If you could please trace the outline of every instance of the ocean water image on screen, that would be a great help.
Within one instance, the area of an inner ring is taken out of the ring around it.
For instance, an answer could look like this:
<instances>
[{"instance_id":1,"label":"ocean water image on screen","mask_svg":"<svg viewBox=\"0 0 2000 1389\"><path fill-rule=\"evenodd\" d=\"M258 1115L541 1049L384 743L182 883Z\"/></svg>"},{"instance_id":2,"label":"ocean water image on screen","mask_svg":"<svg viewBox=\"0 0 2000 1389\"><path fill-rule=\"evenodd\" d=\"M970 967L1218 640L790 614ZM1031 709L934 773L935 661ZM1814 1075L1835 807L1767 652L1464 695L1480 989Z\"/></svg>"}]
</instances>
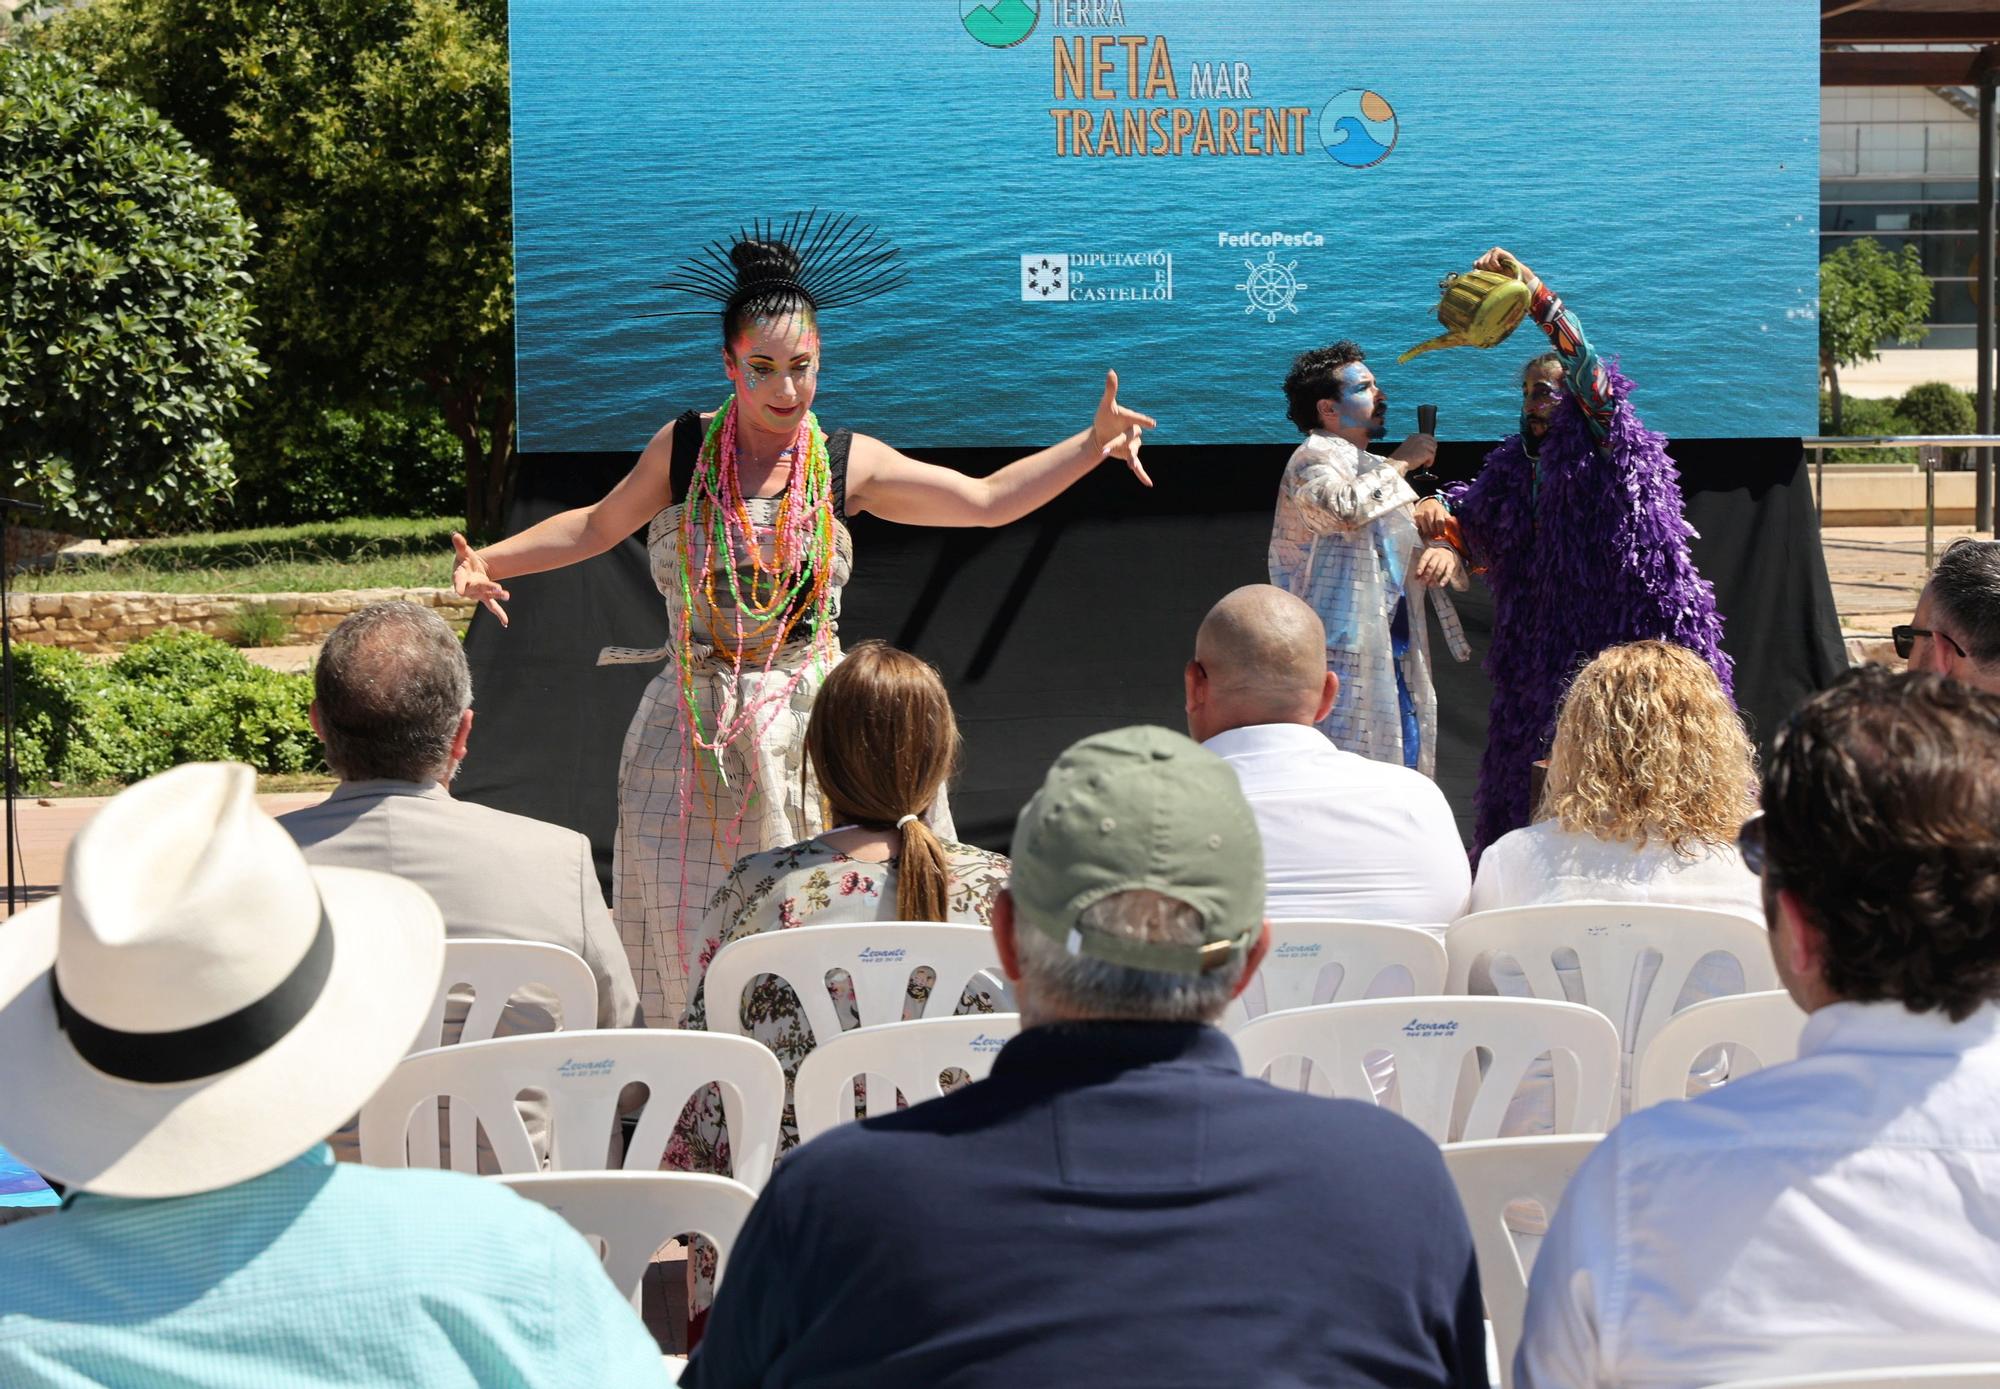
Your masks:
<instances>
[{"instance_id":1,"label":"ocean water image on screen","mask_svg":"<svg viewBox=\"0 0 2000 1389\"><path fill-rule=\"evenodd\" d=\"M1498 0L1403 0L1362 8L1306 0L635 0L512 0L520 440L527 451L633 451L683 407L713 408L726 394L715 315L657 289L694 250L751 220L816 207L873 222L901 248L911 278L891 296L826 314L818 409L824 422L877 434L898 446L1042 446L1081 428L1112 365L1128 402L1159 417L1158 443L1230 444L1291 439L1278 383L1296 352L1346 336L1361 342L1391 395L1395 433L1409 430L1419 401L1439 404L1444 438L1495 438L1516 427L1518 368L1546 342L1530 323L1497 348L1436 351L1397 367L1396 354L1437 333L1438 281L1497 243L1518 252L1576 311L1593 343L1637 384L1636 406L1651 425L1682 437L1801 435L1816 427L1817 9L1805 0L1608 0L1585 7Z\"/></svg>"}]
</instances>

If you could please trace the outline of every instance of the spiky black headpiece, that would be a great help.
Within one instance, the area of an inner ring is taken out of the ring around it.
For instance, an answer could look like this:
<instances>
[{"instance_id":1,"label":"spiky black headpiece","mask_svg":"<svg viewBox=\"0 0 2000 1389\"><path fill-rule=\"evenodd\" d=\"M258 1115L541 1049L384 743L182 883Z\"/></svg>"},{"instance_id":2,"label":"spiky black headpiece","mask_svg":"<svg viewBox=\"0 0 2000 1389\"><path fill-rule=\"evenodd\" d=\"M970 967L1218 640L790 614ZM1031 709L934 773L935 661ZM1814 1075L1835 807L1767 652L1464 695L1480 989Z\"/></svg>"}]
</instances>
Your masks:
<instances>
[{"instance_id":1,"label":"spiky black headpiece","mask_svg":"<svg viewBox=\"0 0 2000 1389\"><path fill-rule=\"evenodd\" d=\"M872 227L858 222L853 216L822 215L816 209L790 215L781 225L766 219L754 221L728 241L712 241L680 269L676 277L655 287L699 296L732 308L762 294L785 292L795 293L816 311L846 306L881 295L901 285L908 277L897 250ZM730 253L747 242L787 248L795 269L773 264L739 267ZM706 309L663 310L658 316L709 313Z\"/></svg>"}]
</instances>

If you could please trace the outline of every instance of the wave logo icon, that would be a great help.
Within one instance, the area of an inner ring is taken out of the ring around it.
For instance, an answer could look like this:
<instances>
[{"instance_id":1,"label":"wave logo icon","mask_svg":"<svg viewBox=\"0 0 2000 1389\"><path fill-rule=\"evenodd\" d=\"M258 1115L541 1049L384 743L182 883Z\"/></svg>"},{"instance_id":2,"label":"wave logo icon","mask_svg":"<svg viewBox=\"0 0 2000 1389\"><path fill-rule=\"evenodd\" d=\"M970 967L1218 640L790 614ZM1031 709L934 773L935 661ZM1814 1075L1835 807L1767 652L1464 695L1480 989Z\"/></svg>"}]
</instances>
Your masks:
<instances>
[{"instance_id":1,"label":"wave logo icon","mask_svg":"<svg viewBox=\"0 0 2000 1389\"><path fill-rule=\"evenodd\" d=\"M1328 155L1336 162L1346 167L1358 169L1372 167L1388 157L1397 142L1400 124L1391 105L1380 93L1367 89L1348 89L1335 96L1322 110L1319 123L1319 138Z\"/></svg>"},{"instance_id":2,"label":"wave logo icon","mask_svg":"<svg viewBox=\"0 0 2000 1389\"><path fill-rule=\"evenodd\" d=\"M1027 39L1039 21L1039 0L960 0L961 22L967 33L981 44L998 49L1014 47Z\"/></svg>"}]
</instances>

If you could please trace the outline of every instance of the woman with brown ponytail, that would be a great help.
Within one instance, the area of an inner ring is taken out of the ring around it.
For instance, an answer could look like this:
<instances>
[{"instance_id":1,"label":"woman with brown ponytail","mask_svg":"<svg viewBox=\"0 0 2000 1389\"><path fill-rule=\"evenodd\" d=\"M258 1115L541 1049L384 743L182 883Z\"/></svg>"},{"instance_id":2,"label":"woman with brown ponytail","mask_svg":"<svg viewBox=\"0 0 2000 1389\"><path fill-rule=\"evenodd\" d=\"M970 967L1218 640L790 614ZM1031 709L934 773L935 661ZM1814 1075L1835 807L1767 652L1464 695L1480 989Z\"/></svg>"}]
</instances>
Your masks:
<instances>
[{"instance_id":1,"label":"woman with brown ponytail","mask_svg":"<svg viewBox=\"0 0 2000 1389\"><path fill-rule=\"evenodd\" d=\"M740 859L711 900L691 981L691 999L682 1027L706 1029L705 973L722 946L754 933L803 925L902 920L988 924L992 901L1011 873L1006 856L938 837L922 818L957 766L962 741L939 673L922 659L879 641L857 643L828 674L812 706L803 744L830 829L807 840ZM771 975L755 979L742 1004L743 1032L770 1046L786 1073L788 1089L814 1038L792 987ZM665 1156L669 1168L726 1174L730 1171L719 1089L710 1084L691 1098ZM689 1274L690 1338L699 1338L711 1298L716 1254L705 1238L690 1247ZM935 979L922 967L914 972L905 1016L919 1016ZM843 978L833 998L844 1028L860 1021L851 987ZM967 990L957 1011L996 1011L992 996ZM781 1120L781 1152L797 1146L797 1132L789 1102Z\"/></svg>"},{"instance_id":2,"label":"woman with brown ponytail","mask_svg":"<svg viewBox=\"0 0 2000 1389\"><path fill-rule=\"evenodd\" d=\"M813 703L804 745L832 829L799 843L744 857L714 894L705 920L685 1028L705 1029L708 1003L702 983L709 962L724 945L753 933L802 925L901 920L987 924L993 899L1010 874L1006 856L937 837L921 815L943 789L960 756L960 736L941 677L926 661L883 642L860 642L833 668ZM814 1042L791 986L769 975L755 980L742 1005L743 1031L772 1047L790 1079ZM729 1171L720 1146L720 1095L710 1091L691 1124L684 1122L669 1153L670 1165L701 1171ZM928 970L918 970L911 986L910 1016L921 1011L931 983ZM846 1027L859 1023L851 990L843 984L834 999ZM967 992L959 1011L992 1011L992 1001ZM798 1141L788 1107L783 1128L783 1149Z\"/></svg>"}]
</instances>

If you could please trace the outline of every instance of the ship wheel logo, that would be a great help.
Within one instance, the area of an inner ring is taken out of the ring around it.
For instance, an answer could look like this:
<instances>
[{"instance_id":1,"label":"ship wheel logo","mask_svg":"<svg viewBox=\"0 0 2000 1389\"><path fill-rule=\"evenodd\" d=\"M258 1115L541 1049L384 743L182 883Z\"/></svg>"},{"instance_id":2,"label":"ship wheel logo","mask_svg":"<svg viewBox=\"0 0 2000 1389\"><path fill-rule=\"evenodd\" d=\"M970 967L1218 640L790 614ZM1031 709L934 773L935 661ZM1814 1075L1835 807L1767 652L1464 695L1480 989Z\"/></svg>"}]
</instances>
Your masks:
<instances>
[{"instance_id":1,"label":"ship wheel logo","mask_svg":"<svg viewBox=\"0 0 2000 1389\"><path fill-rule=\"evenodd\" d=\"M1294 301L1299 291L1310 286L1296 278L1297 260L1279 264L1276 259L1277 251L1271 250L1264 261L1246 260L1247 280L1234 287L1247 295L1246 314L1264 313L1268 322L1275 323L1281 312L1296 314L1298 310Z\"/></svg>"}]
</instances>

